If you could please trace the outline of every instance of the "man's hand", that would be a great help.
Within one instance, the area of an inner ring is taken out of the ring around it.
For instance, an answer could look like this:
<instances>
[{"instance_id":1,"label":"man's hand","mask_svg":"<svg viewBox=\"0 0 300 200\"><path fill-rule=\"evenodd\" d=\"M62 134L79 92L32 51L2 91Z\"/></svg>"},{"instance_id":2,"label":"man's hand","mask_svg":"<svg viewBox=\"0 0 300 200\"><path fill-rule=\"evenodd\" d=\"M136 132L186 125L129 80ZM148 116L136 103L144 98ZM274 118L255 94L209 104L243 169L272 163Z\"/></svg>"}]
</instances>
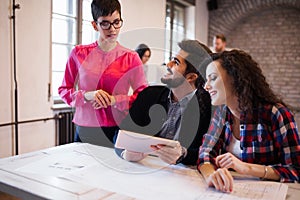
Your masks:
<instances>
[{"instance_id":1,"label":"man's hand","mask_svg":"<svg viewBox=\"0 0 300 200\"><path fill-rule=\"evenodd\" d=\"M128 161L135 162L137 162L143 159L148 155L143 153L138 152L128 151L129 150L124 150L121 154L121 155L123 158L124 159Z\"/></svg>"},{"instance_id":2,"label":"man's hand","mask_svg":"<svg viewBox=\"0 0 300 200\"><path fill-rule=\"evenodd\" d=\"M151 147L159 157L160 159L169 164L176 164L176 162L179 158L181 156L184 154L183 149L179 142L178 142L176 146L174 147L164 145L160 144L156 145L151 145Z\"/></svg>"}]
</instances>

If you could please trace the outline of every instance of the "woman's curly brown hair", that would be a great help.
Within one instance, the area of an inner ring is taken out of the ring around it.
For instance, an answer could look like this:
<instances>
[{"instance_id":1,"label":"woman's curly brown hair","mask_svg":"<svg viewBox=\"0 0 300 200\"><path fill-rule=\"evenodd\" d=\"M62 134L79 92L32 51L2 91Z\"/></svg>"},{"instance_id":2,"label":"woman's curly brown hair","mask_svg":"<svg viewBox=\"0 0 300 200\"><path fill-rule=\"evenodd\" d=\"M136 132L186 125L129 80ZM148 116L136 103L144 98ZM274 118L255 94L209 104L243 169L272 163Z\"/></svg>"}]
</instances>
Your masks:
<instances>
[{"instance_id":1,"label":"woman's curly brown hair","mask_svg":"<svg viewBox=\"0 0 300 200\"><path fill-rule=\"evenodd\" d=\"M221 65L226 71L229 76L233 78L233 83L234 93L238 96L239 108L243 111L250 111L253 109L255 109L264 104L268 104L275 105L279 103L285 106L287 105L279 97L275 95L262 72L261 68L259 67L257 62L253 60L251 56L245 52L241 50L232 50L230 51L225 51L221 53L217 54L212 54L212 60L219 61Z\"/></svg>"}]
</instances>

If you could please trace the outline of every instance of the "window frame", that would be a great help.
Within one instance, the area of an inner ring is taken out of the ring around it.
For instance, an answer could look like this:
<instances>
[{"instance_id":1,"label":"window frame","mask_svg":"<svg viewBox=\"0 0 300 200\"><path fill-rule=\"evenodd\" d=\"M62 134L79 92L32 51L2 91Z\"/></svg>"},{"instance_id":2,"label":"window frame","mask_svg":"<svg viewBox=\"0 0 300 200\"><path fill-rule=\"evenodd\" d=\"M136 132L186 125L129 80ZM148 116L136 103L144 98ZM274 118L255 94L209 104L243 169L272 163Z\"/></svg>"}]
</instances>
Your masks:
<instances>
[{"instance_id":1,"label":"window frame","mask_svg":"<svg viewBox=\"0 0 300 200\"><path fill-rule=\"evenodd\" d=\"M51 80L50 93L49 98L50 96L53 100L53 105L61 104L65 104L63 100L58 96L54 96L53 93L54 93L54 89L58 89L57 88L53 88L54 82L53 76L54 77L53 73L58 73L62 72L62 71L54 69L53 62L53 55L52 51L53 49L53 45L60 45L69 46L68 48L67 46L68 56L69 56L70 53L75 46L79 44L82 44L83 38L83 23L89 21L89 20L83 18L83 2L87 0L68 0L76 3L75 4L76 11L74 16L64 14L55 12L53 10L53 0L51 0L51 51ZM69 32L68 35L69 36L72 34L76 34L74 44L69 42L65 43L55 42L53 40L53 36L52 32L53 28L53 19L57 16L65 17L76 20L75 21L75 33L73 33L73 31ZM66 64L68 58L69 57L67 57L65 61ZM92 36L95 37L96 39L96 36ZM65 64L64 67L65 69Z\"/></svg>"},{"instance_id":2,"label":"window frame","mask_svg":"<svg viewBox=\"0 0 300 200\"><path fill-rule=\"evenodd\" d=\"M186 3L179 3L178 1L174 0L167 0L166 3L166 11L165 26L166 30L165 35L166 35L165 48L166 49L165 54L165 62L168 62L173 57L174 57L173 53L175 52L176 47L173 46L174 40L174 21L175 7L178 7L183 10L183 17L182 22L183 20L183 25L184 32L183 34L185 39L186 37L186 7L187 7ZM169 4L170 10L170 30L167 29L168 25L167 24L167 8ZM168 36L167 36L169 33L169 41L167 40ZM169 47L168 45L169 42ZM168 53L168 57L167 55Z\"/></svg>"}]
</instances>

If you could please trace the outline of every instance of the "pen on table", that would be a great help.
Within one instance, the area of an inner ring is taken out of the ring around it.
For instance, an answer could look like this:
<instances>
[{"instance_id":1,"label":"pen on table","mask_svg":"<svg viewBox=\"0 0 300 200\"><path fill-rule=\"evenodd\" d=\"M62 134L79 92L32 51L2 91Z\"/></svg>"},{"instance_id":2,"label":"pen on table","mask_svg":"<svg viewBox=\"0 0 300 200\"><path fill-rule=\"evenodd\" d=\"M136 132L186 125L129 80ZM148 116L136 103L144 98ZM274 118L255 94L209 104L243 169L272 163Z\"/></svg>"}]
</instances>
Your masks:
<instances>
[{"instance_id":1,"label":"pen on table","mask_svg":"<svg viewBox=\"0 0 300 200\"><path fill-rule=\"evenodd\" d=\"M157 157L158 157L158 155L152 154L148 154L148 156Z\"/></svg>"}]
</instances>

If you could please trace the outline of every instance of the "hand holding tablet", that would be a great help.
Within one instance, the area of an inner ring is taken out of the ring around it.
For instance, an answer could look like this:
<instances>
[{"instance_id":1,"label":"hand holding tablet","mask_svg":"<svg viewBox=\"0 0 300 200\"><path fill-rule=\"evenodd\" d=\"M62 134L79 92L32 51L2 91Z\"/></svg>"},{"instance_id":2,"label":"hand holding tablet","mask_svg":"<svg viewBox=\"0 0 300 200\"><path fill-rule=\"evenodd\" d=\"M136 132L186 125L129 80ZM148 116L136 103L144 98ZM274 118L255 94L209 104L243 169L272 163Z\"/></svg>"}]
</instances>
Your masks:
<instances>
[{"instance_id":1,"label":"hand holding tablet","mask_svg":"<svg viewBox=\"0 0 300 200\"><path fill-rule=\"evenodd\" d=\"M129 151L139 152L144 153L150 153L154 151L150 146L163 145L174 147L177 147L178 141L171 140L163 138L156 137L148 135L136 133L130 131L120 130L116 141L115 146L116 148L125 149Z\"/></svg>"}]
</instances>

